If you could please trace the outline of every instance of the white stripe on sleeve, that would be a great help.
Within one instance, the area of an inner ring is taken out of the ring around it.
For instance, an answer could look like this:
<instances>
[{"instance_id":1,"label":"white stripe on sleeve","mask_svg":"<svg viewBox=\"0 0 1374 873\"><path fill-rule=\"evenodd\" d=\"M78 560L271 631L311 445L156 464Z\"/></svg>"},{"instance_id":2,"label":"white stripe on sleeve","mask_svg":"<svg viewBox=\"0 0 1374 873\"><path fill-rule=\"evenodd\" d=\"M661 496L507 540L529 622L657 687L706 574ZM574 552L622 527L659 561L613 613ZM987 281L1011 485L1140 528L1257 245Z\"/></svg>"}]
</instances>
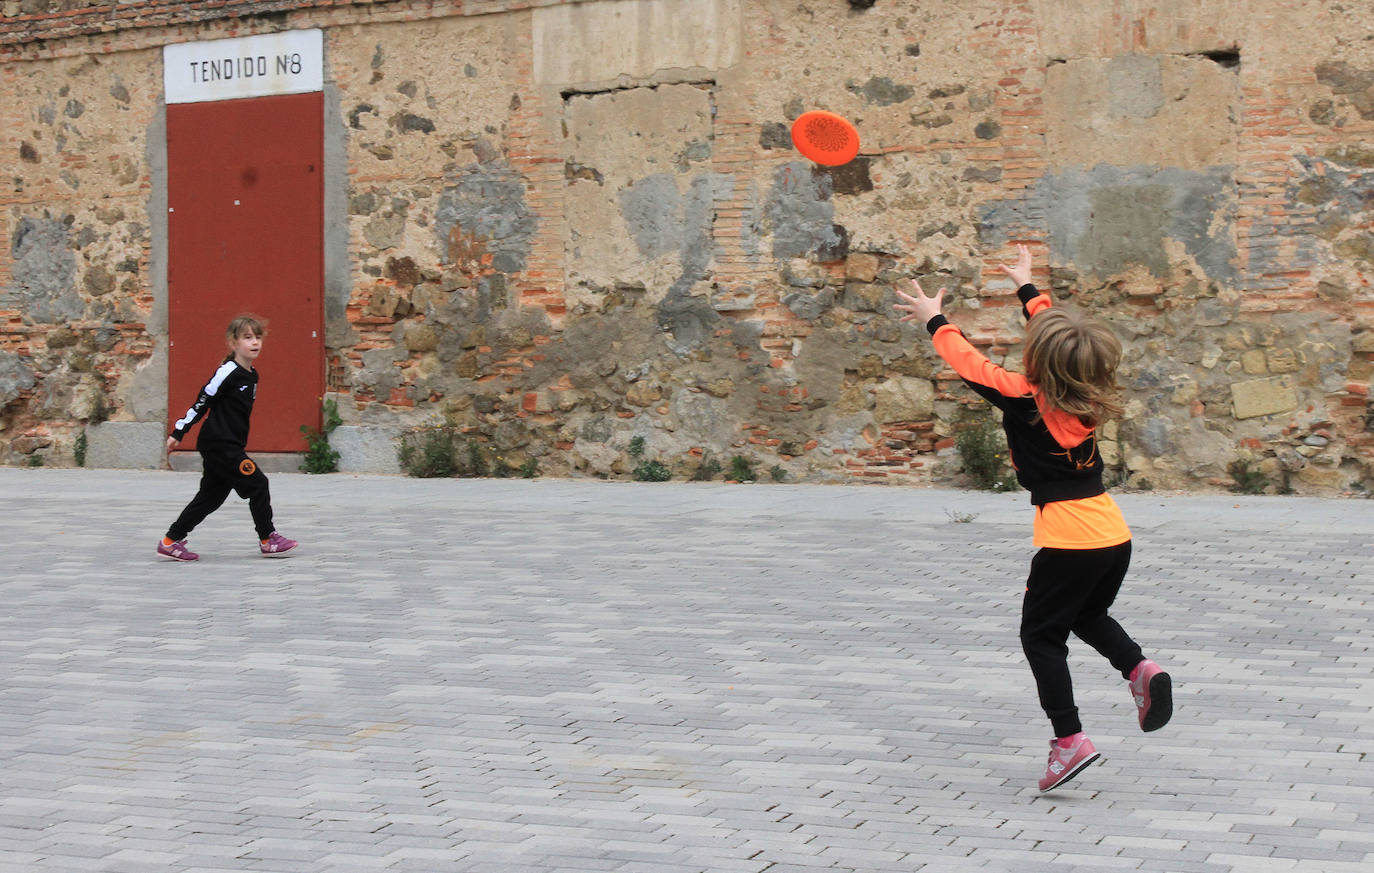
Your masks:
<instances>
[{"instance_id":1,"label":"white stripe on sleeve","mask_svg":"<svg viewBox=\"0 0 1374 873\"><path fill-rule=\"evenodd\" d=\"M227 361L216 371L212 378L202 390L201 394L207 396L214 396L227 377L234 371L236 364L232 361ZM186 415L175 423L174 431L179 432L191 426L197 418L201 404L199 395L197 401L187 411Z\"/></svg>"},{"instance_id":2,"label":"white stripe on sleeve","mask_svg":"<svg viewBox=\"0 0 1374 873\"><path fill-rule=\"evenodd\" d=\"M227 361L218 369L204 390L205 393L212 396L216 394L219 388L228 376L233 373L237 366L234 361Z\"/></svg>"}]
</instances>

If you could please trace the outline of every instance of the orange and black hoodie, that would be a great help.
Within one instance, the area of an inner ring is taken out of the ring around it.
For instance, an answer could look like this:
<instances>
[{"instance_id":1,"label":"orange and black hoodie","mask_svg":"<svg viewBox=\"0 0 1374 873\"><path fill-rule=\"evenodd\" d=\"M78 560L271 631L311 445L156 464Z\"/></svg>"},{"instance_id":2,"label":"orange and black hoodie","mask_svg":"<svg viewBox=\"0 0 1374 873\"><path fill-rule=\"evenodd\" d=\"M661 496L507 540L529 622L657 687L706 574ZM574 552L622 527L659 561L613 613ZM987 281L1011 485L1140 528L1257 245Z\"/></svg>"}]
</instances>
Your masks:
<instances>
[{"instance_id":1,"label":"orange and black hoodie","mask_svg":"<svg viewBox=\"0 0 1374 873\"><path fill-rule=\"evenodd\" d=\"M1001 410L1011 459L1019 483L1029 491L1036 510L1034 545L1041 547L1079 549L1104 548L1130 541L1131 535L1115 503L1106 492L1102 479L1103 464L1094 428L1081 422L1077 417L1046 404L1042 392L1024 376L995 365L973 347L963 335L943 314L931 318L926 325L938 354L972 389ZM1017 290L1027 320L1053 305L1050 297L1028 283Z\"/></svg>"}]
</instances>

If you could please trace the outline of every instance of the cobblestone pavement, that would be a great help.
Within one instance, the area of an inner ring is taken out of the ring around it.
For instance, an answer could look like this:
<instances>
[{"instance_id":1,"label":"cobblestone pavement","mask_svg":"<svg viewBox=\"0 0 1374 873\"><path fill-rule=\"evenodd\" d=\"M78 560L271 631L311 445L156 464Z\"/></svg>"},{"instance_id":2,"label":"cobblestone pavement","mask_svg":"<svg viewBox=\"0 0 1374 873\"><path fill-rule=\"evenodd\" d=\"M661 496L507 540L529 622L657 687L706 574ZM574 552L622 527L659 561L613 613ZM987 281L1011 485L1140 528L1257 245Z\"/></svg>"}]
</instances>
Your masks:
<instances>
[{"instance_id":1,"label":"cobblestone pavement","mask_svg":"<svg viewBox=\"0 0 1374 873\"><path fill-rule=\"evenodd\" d=\"M0 596L0 871L425 871L626 871L737 873L837 871L1157 871L1177 873L1374 871L1374 501L1119 495L1136 535L1136 560L1115 614L1176 679L1176 718L1162 732L1140 734L1125 684L1083 644L1071 653L1084 725L1105 757L1060 792L1037 793L1048 735L1017 640L1019 597L1032 549L1026 496L869 487L272 476L278 525L304 545L293 559L260 559L245 504L234 498L191 536L200 564L157 563L153 543L196 489L196 476L163 472L0 469Z\"/></svg>"}]
</instances>

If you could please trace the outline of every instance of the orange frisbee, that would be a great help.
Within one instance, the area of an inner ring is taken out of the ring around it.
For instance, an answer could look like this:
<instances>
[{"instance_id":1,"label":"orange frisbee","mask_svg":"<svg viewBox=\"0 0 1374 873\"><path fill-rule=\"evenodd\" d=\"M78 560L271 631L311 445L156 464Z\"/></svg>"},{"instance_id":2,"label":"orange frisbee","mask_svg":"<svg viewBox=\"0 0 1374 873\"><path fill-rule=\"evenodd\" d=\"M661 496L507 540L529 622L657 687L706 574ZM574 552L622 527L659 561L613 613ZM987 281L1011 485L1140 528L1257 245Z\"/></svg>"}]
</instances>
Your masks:
<instances>
[{"instance_id":1,"label":"orange frisbee","mask_svg":"<svg viewBox=\"0 0 1374 873\"><path fill-rule=\"evenodd\" d=\"M849 162L857 155L860 143L858 132L853 124L842 116L823 110L813 110L802 113L793 123L791 133L793 144L802 155L816 163L829 166L838 166Z\"/></svg>"}]
</instances>

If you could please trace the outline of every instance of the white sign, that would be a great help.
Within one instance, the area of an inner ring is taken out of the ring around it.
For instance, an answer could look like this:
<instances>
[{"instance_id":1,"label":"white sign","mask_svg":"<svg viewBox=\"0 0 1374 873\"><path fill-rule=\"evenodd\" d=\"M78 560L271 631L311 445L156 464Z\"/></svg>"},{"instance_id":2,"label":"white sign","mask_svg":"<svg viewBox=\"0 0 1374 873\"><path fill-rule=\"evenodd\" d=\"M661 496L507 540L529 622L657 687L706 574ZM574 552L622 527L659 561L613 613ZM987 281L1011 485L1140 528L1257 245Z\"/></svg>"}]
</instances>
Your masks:
<instances>
[{"instance_id":1,"label":"white sign","mask_svg":"<svg viewBox=\"0 0 1374 873\"><path fill-rule=\"evenodd\" d=\"M186 103L321 91L323 86L323 32L318 28L212 41L169 45L164 48L164 83L166 104Z\"/></svg>"}]
</instances>

